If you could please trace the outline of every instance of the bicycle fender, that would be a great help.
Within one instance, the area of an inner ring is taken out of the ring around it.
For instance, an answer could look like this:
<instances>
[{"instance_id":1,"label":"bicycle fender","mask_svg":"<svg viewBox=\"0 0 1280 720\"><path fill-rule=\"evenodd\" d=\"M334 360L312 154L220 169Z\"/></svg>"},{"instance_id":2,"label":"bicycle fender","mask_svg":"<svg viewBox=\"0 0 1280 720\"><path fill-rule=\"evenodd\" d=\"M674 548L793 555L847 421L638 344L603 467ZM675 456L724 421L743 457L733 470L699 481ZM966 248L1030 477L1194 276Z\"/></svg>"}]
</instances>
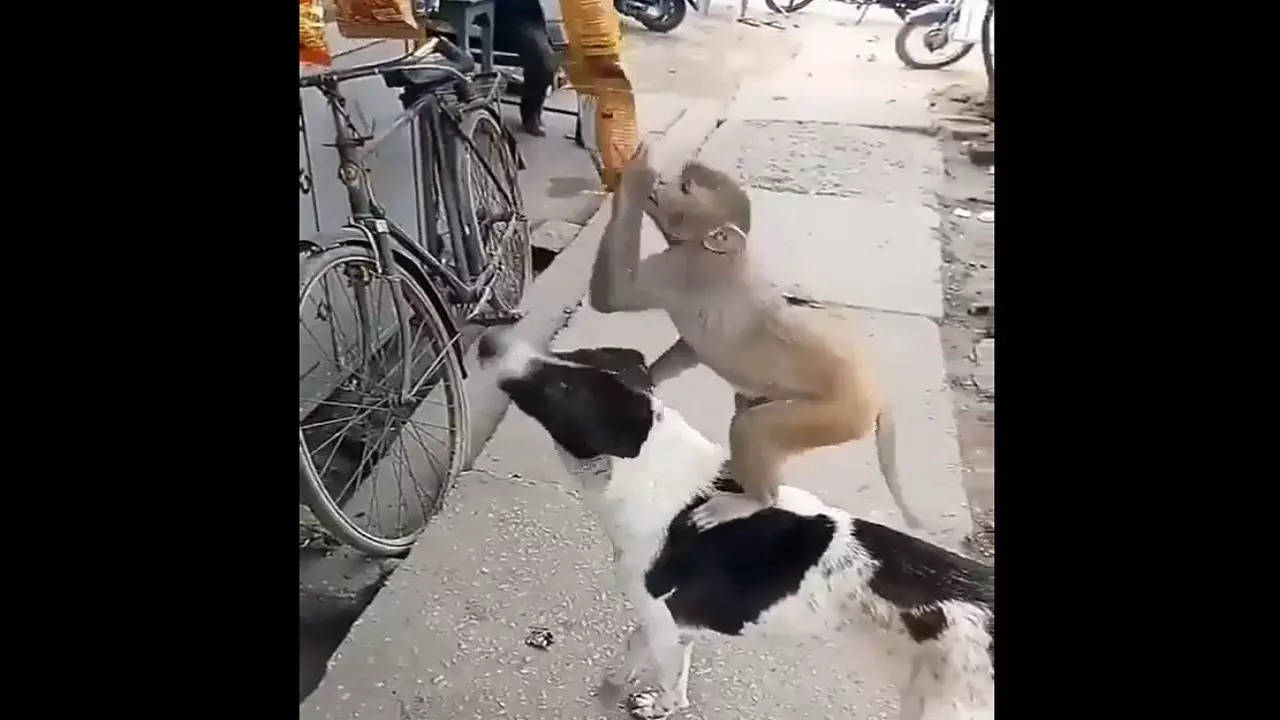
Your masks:
<instances>
[{"instance_id":1,"label":"bicycle fender","mask_svg":"<svg viewBox=\"0 0 1280 720\"><path fill-rule=\"evenodd\" d=\"M392 252L401 269L410 274L424 291L442 321L447 335L452 341L452 349L458 360L464 381L469 375L464 356L464 348L462 342L454 341L460 333L454 322L452 310L440 293L435 282L431 280L422 265L410 254L394 246Z\"/></svg>"},{"instance_id":2,"label":"bicycle fender","mask_svg":"<svg viewBox=\"0 0 1280 720\"><path fill-rule=\"evenodd\" d=\"M453 320L453 312L440 293L434 281L430 280L427 274L418 261L410 254L393 245L392 252L399 264L400 268L411 275L424 291L444 325L447 335L452 339L460 333ZM368 229L355 225L347 225L336 231L316 234L300 242L300 249L304 246L314 247L320 250L341 246L359 246L368 248L373 252L375 263L379 272L385 272L377 255L375 238ZM451 346L461 366L463 380L469 375L467 366L464 359L464 349L461 343L456 342Z\"/></svg>"},{"instance_id":3,"label":"bicycle fender","mask_svg":"<svg viewBox=\"0 0 1280 720\"><path fill-rule=\"evenodd\" d=\"M311 252L319 252L332 247L356 244L361 244L372 249L375 245L375 239L371 232L364 228L356 225L347 225L336 231L318 233L299 241L300 253L304 247ZM379 271L382 270L380 263L375 256Z\"/></svg>"},{"instance_id":4,"label":"bicycle fender","mask_svg":"<svg viewBox=\"0 0 1280 720\"><path fill-rule=\"evenodd\" d=\"M941 22L946 20L953 8L951 5L942 3L935 3L923 6L909 13L906 19L909 22L915 20L922 20L931 23Z\"/></svg>"}]
</instances>

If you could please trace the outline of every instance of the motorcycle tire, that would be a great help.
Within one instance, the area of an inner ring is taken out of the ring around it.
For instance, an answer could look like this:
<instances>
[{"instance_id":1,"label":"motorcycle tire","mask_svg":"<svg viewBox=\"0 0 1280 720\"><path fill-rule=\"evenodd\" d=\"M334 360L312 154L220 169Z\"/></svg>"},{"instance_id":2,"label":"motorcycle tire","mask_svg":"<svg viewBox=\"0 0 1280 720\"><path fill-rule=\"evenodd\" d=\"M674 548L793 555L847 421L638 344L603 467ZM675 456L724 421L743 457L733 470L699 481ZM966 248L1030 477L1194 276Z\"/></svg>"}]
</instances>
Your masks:
<instances>
[{"instance_id":1,"label":"motorcycle tire","mask_svg":"<svg viewBox=\"0 0 1280 720\"><path fill-rule=\"evenodd\" d=\"M790 6L787 10L782 9L778 3L773 0L765 0L766 5L773 11L780 14L787 14L797 12L808 6L814 0L794 0L788 3Z\"/></svg>"},{"instance_id":2,"label":"motorcycle tire","mask_svg":"<svg viewBox=\"0 0 1280 720\"><path fill-rule=\"evenodd\" d=\"M907 39L915 29L933 27L937 22L920 18L911 18L901 26L895 37L894 45L897 56L910 69L939 69L954 64L966 56L974 48L972 43L963 44L960 50L952 56L936 62L919 61L912 57L907 49L906 44Z\"/></svg>"},{"instance_id":3,"label":"motorcycle tire","mask_svg":"<svg viewBox=\"0 0 1280 720\"><path fill-rule=\"evenodd\" d=\"M635 17L646 29L655 32L666 33L680 25L686 16L687 9L686 0L664 0L663 6L670 9L657 19L647 17L642 14Z\"/></svg>"}]
</instances>

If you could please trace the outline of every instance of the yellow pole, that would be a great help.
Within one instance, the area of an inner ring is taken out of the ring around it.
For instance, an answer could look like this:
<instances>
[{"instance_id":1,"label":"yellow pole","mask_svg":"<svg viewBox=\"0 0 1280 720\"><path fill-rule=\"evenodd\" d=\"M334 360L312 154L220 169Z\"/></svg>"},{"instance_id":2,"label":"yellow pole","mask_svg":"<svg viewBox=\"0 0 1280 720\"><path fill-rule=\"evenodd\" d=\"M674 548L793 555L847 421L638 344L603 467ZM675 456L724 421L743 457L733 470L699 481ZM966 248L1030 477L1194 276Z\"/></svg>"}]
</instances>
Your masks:
<instances>
[{"instance_id":1,"label":"yellow pole","mask_svg":"<svg viewBox=\"0 0 1280 720\"><path fill-rule=\"evenodd\" d=\"M634 153L638 145L638 134L634 94L620 62L620 29L618 16L611 0L560 0L568 46L566 62L566 71L576 92L588 101L580 104L580 113L590 113L594 117L582 117L584 138L606 188L611 191L616 188L621 167Z\"/></svg>"}]
</instances>

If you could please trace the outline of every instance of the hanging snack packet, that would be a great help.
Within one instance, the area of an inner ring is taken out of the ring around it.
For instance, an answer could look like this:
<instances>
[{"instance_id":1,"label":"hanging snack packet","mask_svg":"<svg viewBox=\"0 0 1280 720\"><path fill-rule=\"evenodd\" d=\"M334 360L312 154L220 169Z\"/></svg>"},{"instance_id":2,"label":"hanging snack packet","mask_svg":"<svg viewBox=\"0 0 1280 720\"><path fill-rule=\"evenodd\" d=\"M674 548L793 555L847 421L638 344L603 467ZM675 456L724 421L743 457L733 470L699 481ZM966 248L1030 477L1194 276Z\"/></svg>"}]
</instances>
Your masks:
<instances>
[{"instance_id":1,"label":"hanging snack packet","mask_svg":"<svg viewBox=\"0 0 1280 720\"><path fill-rule=\"evenodd\" d=\"M582 124L584 142L607 190L616 189L621 167L632 157L638 144L638 133L634 95L620 60L620 30L617 12L609 0L560 0L568 49L565 66L573 87L579 96L579 114Z\"/></svg>"},{"instance_id":2,"label":"hanging snack packet","mask_svg":"<svg viewBox=\"0 0 1280 720\"><path fill-rule=\"evenodd\" d=\"M423 39L424 33L414 16L412 8L413 0L337 0L337 24L340 34L348 38Z\"/></svg>"},{"instance_id":3,"label":"hanging snack packet","mask_svg":"<svg viewBox=\"0 0 1280 720\"><path fill-rule=\"evenodd\" d=\"M300 0L300 27L299 32L300 62L327 67L331 65L331 59L325 39L324 32L323 8L320 0Z\"/></svg>"}]
</instances>

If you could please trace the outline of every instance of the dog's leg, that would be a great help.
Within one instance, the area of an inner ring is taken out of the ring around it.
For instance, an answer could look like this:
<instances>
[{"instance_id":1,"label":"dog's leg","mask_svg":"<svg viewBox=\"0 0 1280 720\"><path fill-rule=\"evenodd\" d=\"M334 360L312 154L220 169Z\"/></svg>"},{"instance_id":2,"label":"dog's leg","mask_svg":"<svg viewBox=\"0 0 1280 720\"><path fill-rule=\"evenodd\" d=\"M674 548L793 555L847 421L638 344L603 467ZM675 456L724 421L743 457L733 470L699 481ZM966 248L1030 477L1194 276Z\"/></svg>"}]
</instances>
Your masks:
<instances>
[{"instance_id":1,"label":"dog's leg","mask_svg":"<svg viewBox=\"0 0 1280 720\"><path fill-rule=\"evenodd\" d=\"M919 685L924 667L923 658L918 654L912 658L908 679L902 686L899 705L899 720L922 720L923 716L925 698Z\"/></svg>"},{"instance_id":2,"label":"dog's leg","mask_svg":"<svg viewBox=\"0 0 1280 720\"><path fill-rule=\"evenodd\" d=\"M645 634L642 628L634 628L625 641L621 663L614 670L608 678L609 682L620 687L624 687L636 681L642 669L650 664L649 651Z\"/></svg>"},{"instance_id":3,"label":"dog's leg","mask_svg":"<svg viewBox=\"0 0 1280 720\"><path fill-rule=\"evenodd\" d=\"M688 687L693 644L691 639L682 639L683 650L682 665L677 683L677 707L682 709L687 708L690 704L688 696Z\"/></svg>"},{"instance_id":4,"label":"dog's leg","mask_svg":"<svg viewBox=\"0 0 1280 720\"><path fill-rule=\"evenodd\" d=\"M674 620L663 602L650 597L640 608L641 622L649 652L648 656L653 661L657 674L657 689L634 693L628 698L627 708L631 716L640 720L660 720L669 716L676 710L688 706L687 693L681 693L681 686L687 686L688 665L691 652L691 643L682 639Z\"/></svg>"},{"instance_id":5,"label":"dog's leg","mask_svg":"<svg viewBox=\"0 0 1280 720\"><path fill-rule=\"evenodd\" d=\"M641 720L660 720L668 717L675 711L689 706L687 694L688 668L692 647L691 643L673 642L669 644L665 643L660 647L650 646L657 673L657 689L634 693L629 697L627 708L633 718Z\"/></svg>"}]
</instances>

